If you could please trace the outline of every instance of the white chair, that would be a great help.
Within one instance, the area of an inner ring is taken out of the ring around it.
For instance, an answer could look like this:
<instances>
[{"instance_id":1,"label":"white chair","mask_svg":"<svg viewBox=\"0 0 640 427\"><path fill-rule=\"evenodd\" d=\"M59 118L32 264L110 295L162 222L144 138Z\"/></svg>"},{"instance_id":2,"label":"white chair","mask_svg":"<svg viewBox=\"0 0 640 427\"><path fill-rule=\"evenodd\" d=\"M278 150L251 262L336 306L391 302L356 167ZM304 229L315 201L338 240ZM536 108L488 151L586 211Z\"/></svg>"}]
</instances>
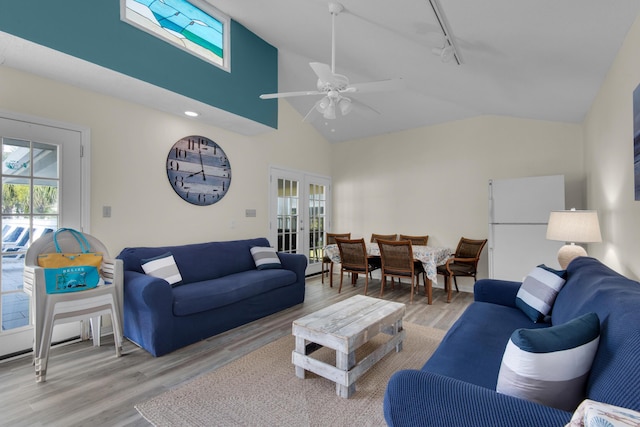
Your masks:
<instances>
[{"instance_id":1,"label":"white chair","mask_svg":"<svg viewBox=\"0 0 640 427\"><path fill-rule=\"evenodd\" d=\"M37 266L38 254L52 253L56 251L52 233L48 233L37 240L29 247L25 257L24 280L24 291L31 295L32 307L32 318L34 322L34 360L37 382L45 382L49 351L54 324L82 321L81 339L86 340L89 336L86 320L90 320L94 347L100 345L101 323L101 316L107 314L111 316L117 358L121 356L122 347L123 267L122 260L110 259L106 247L96 238L87 234L83 234L89 243L91 252L100 252L104 255L100 273L106 284L89 290L64 293L47 294L45 285L44 268ZM74 252L79 250L79 244L70 233L59 233L57 240L62 252Z\"/></svg>"}]
</instances>

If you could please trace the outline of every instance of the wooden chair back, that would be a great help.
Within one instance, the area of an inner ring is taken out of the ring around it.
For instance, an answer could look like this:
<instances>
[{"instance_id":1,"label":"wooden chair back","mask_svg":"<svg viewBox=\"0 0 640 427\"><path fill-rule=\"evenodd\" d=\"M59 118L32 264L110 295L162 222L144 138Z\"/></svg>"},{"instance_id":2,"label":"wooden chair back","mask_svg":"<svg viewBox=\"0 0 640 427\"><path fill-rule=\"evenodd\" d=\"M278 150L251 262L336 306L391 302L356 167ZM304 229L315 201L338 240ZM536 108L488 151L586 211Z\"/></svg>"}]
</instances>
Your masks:
<instances>
[{"instance_id":1,"label":"wooden chair back","mask_svg":"<svg viewBox=\"0 0 640 427\"><path fill-rule=\"evenodd\" d=\"M396 234L380 234L372 233L370 242L372 243L376 243L379 239L386 240L396 240L397 236Z\"/></svg>"},{"instance_id":2,"label":"wooden chair back","mask_svg":"<svg viewBox=\"0 0 640 427\"><path fill-rule=\"evenodd\" d=\"M336 238L350 239L352 233L331 233L327 232L325 239L325 245L336 244ZM325 266L329 263L330 267L328 271L330 276L330 285L332 288L333 280L333 263L331 259L323 252L322 267L322 283L324 283L325 270Z\"/></svg>"},{"instance_id":3,"label":"wooden chair back","mask_svg":"<svg viewBox=\"0 0 640 427\"><path fill-rule=\"evenodd\" d=\"M378 240L378 244L380 249L381 259L382 279L380 297L384 296L383 295L387 277L398 278L409 278L411 284L410 301L413 302L414 289L418 287L418 275L425 271L421 268L416 271L416 261L414 260L412 244L410 240ZM429 305L432 300L431 288L426 284L426 275L423 279Z\"/></svg>"},{"instance_id":4,"label":"wooden chair back","mask_svg":"<svg viewBox=\"0 0 640 427\"><path fill-rule=\"evenodd\" d=\"M351 233L331 233L327 232L326 235L326 241L325 245L334 244L336 244L336 238L346 239L350 239L351 237Z\"/></svg>"},{"instance_id":5,"label":"wooden chair back","mask_svg":"<svg viewBox=\"0 0 640 427\"><path fill-rule=\"evenodd\" d=\"M463 263L472 265L475 272L482 251L487 242L487 239L479 240L470 239L462 237L459 242L454 255L454 263Z\"/></svg>"},{"instance_id":6,"label":"wooden chair back","mask_svg":"<svg viewBox=\"0 0 640 427\"><path fill-rule=\"evenodd\" d=\"M346 239L336 238L336 243L339 249L342 267L343 271L360 272L364 272L368 273L368 266L366 245L364 239Z\"/></svg>"},{"instance_id":7,"label":"wooden chair back","mask_svg":"<svg viewBox=\"0 0 640 427\"><path fill-rule=\"evenodd\" d=\"M341 260L341 273L340 284L338 292L340 293L343 285L343 277L345 272L356 274L363 273L365 280L364 296L367 294L370 270L370 267L368 258L366 245L364 239L346 239L336 238L336 243L339 249ZM352 282L355 287L355 280Z\"/></svg>"},{"instance_id":8,"label":"wooden chair back","mask_svg":"<svg viewBox=\"0 0 640 427\"><path fill-rule=\"evenodd\" d=\"M407 240L395 241L397 240L385 240L379 239L378 243L380 250L383 275L413 277L414 273L414 261L411 241Z\"/></svg>"},{"instance_id":9,"label":"wooden chair back","mask_svg":"<svg viewBox=\"0 0 640 427\"><path fill-rule=\"evenodd\" d=\"M429 237L428 235L420 236L416 236L400 234L398 240L407 240L411 241L412 245L416 245L427 246L428 239Z\"/></svg>"}]
</instances>

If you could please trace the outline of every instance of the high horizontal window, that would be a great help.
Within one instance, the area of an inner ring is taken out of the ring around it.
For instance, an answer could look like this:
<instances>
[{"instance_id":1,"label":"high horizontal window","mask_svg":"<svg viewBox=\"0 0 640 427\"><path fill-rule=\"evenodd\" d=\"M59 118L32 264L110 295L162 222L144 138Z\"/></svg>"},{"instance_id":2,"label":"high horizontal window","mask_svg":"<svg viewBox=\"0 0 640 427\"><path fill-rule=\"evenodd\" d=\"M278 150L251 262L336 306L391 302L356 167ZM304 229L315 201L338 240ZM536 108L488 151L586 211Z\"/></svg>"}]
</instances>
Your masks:
<instances>
[{"instance_id":1,"label":"high horizontal window","mask_svg":"<svg viewBox=\"0 0 640 427\"><path fill-rule=\"evenodd\" d=\"M229 18L216 9L201 0L121 0L121 19L128 23L170 43L223 69L230 72L229 31Z\"/></svg>"}]
</instances>

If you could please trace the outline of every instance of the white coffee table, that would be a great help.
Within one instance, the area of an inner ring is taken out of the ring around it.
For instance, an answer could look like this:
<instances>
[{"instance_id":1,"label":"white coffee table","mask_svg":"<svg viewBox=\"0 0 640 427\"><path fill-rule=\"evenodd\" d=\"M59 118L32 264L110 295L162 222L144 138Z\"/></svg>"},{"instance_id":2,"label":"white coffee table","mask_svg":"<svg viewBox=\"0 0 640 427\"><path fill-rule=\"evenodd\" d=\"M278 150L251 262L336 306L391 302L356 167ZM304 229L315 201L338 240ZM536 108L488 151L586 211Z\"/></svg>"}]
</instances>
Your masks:
<instances>
[{"instance_id":1,"label":"white coffee table","mask_svg":"<svg viewBox=\"0 0 640 427\"><path fill-rule=\"evenodd\" d=\"M402 327L402 321L405 311L405 304L365 296L357 295L294 321L292 331L296 341L296 347L292 354L292 362L295 366L296 376L304 380L306 371L312 372L336 383L336 394L347 399L355 392L355 383L366 371L394 348L398 352L402 350L402 343L406 334ZM356 350L381 332L391 335L390 339L374 350L360 361L356 361ZM336 367L313 358L310 354L321 345L336 350Z\"/></svg>"}]
</instances>

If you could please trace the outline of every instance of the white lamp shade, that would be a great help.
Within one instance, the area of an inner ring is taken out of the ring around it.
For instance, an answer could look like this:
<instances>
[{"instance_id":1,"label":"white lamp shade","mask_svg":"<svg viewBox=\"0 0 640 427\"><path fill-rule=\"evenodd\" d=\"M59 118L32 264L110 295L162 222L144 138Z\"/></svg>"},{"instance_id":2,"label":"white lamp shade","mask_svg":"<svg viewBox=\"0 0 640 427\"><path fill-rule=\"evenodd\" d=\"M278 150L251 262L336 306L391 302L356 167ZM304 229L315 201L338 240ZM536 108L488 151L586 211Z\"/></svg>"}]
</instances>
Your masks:
<instances>
[{"instance_id":1,"label":"white lamp shade","mask_svg":"<svg viewBox=\"0 0 640 427\"><path fill-rule=\"evenodd\" d=\"M549 218L546 237L549 240L569 242L572 244L562 246L558 252L558 261L562 269L566 269L569 263L577 257L583 256L587 256L585 249L580 246L574 245L574 243L593 243L602 242L598 219L597 211L579 210L571 210L567 211L552 211Z\"/></svg>"},{"instance_id":2,"label":"white lamp shade","mask_svg":"<svg viewBox=\"0 0 640 427\"><path fill-rule=\"evenodd\" d=\"M596 243L602 241L598 219L597 211L591 210L571 210L567 211L552 211L549 218L546 236L547 240L552 240L576 243Z\"/></svg>"}]
</instances>

